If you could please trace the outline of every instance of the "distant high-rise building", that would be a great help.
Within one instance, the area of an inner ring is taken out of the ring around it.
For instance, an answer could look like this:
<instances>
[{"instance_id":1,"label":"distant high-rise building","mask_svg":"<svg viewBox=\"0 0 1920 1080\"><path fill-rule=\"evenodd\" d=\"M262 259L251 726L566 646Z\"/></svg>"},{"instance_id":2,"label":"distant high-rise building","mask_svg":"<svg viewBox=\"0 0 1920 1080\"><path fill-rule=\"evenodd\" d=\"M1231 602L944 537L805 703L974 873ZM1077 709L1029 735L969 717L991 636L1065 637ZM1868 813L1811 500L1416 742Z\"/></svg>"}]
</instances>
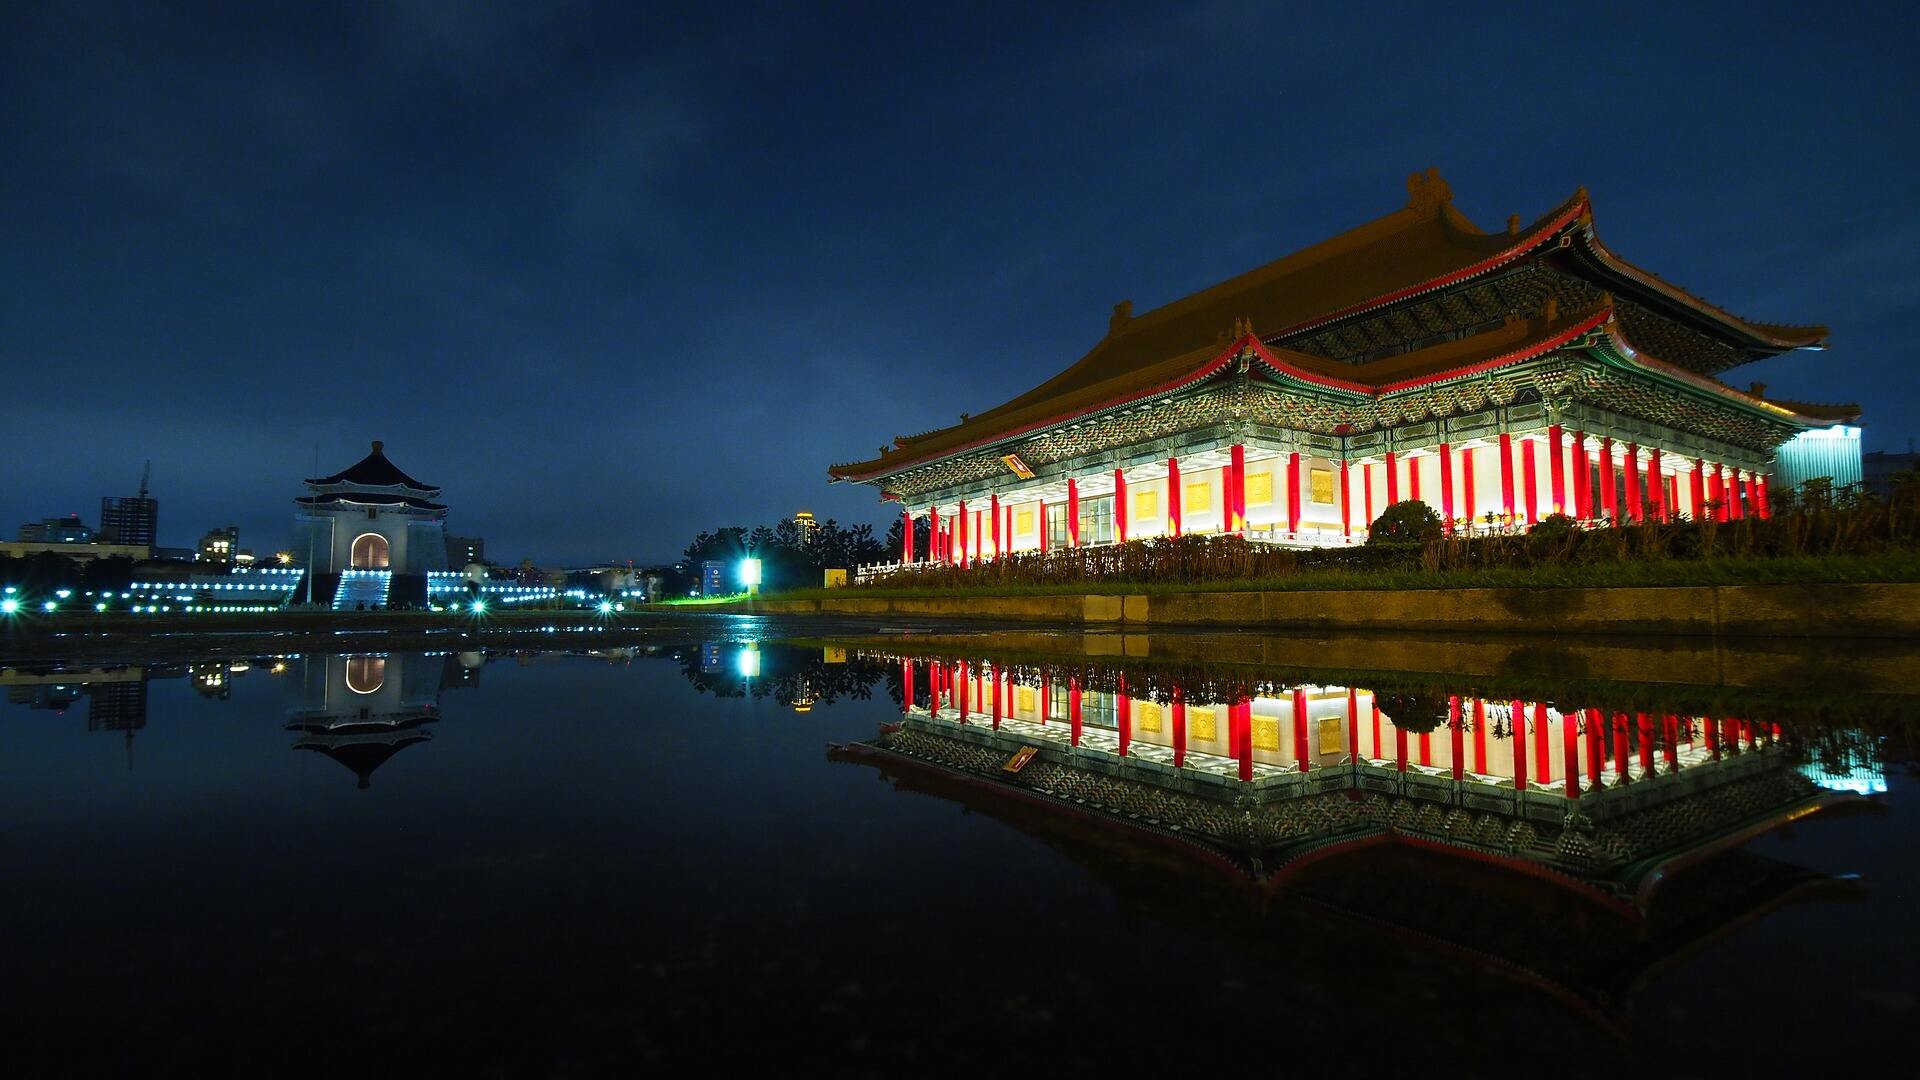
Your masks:
<instances>
[{"instance_id":1,"label":"distant high-rise building","mask_svg":"<svg viewBox=\"0 0 1920 1080\"><path fill-rule=\"evenodd\" d=\"M84 544L93 542L95 534L76 513L62 517L51 517L20 525L18 538L21 542L36 543L61 543Z\"/></svg>"},{"instance_id":2,"label":"distant high-rise building","mask_svg":"<svg viewBox=\"0 0 1920 1080\"><path fill-rule=\"evenodd\" d=\"M462 569L471 564L485 564L484 549L484 539L476 537L471 538L448 535L445 540L448 554L448 565L450 569Z\"/></svg>"},{"instance_id":3,"label":"distant high-rise building","mask_svg":"<svg viewBox=\"0 0 1920 1080\"><path fill-rule=\"evenodd\" d=\"M229 525L223 528L216 528L211 530L200 539L195 555L195 561L214 563L232 563L238 554L238 531L236 526Z\"/></svg>"},{"instance_id":4,"label":"distant high-rise building","mask_svg":"<svg viewBox=\"0 0 1920 1080\"><path fill-rule=\"evenodd\" d=\"M805 544L811 543L819 527L814 514L808 510L801 510L794 515L793 521L798 531L800 543Z\"/></svg>"},{"instance_id":5,"label":"distant high-rise building","mask_svg":"<svg viewBox=\"0 0 1920 1080\"><path fill-rule=\"evenodd\" d=\"M101 506L100 535L112 543L153 546L157 531L157 500L144 496L128 497L103 497Z\"/></svg>"},{"instance_id":6,"label":"distant high-rise building","mask_svg":"<svg viewBox=\"0 0 1920 1080\"><path fill-rule=\"evenodd\" d=\"M130 497L102 497L99 535L104 542L131 545L153 546L157 539L157 501L150 496L149 488L151 461L144 467L138 495Z\"/></svg>"}]
</instances>

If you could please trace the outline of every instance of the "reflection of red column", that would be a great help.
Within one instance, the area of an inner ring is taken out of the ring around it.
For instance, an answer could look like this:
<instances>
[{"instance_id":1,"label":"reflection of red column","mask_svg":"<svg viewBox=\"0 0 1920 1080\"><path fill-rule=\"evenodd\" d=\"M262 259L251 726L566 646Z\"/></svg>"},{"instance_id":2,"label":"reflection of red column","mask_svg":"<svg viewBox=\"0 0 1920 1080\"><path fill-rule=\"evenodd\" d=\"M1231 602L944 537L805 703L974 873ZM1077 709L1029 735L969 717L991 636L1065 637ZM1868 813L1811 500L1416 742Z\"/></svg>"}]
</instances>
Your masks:
<instances>
[{"instance_id":1,"label":"reflection of red column","mask_svg":"<svg viewBox=\"0 0 1920 1080\"><path fill-rule=\"evenodd\" d=\"M1664 744L1663 753L1669 772L1677 771L1680 767L1677 759L1679 731L1678 717L1674 714L1668 714L1664 716L1663 727Z\"/></svg>"},{"instance_id":2,"label":"reflection of red column","mask_svg":"<svg viewBox=\"0 0 1920 1080\"><path fill-rule=\"evenodd\" d=\"M1126 694L1126 685L1123 676L1117 680L1115 699L1115 712L1119 743L1118 752L1121 757L1128 757L1131 739L1131 700Z\"/></svg>"},{"instance_id":3,"label":"reflection of red column","mask_svg":"<svg viewBox=\"0 0 1920 1080\"><path fill-rule=\"evenodd\" d=\"M1576 711L1564 710L1561 715L1563 734L1563 764L1566 786L1566 791L1568 799L1578 799L1580 795L1580 777L1578 754Z\"/></svg>"},{"instance_id":4,"label":"reflection of red column","mask_svg":"<svg viewBox=\"0 0 1920 1080\"><path fill-rule=\"evenodd\" d=\"M959 712L959 719L962 724L966 723L969 715L969 682L967 665L963 662L958 664L956 669L955 680L957 691L957 704Z\"/></svg>"},{"instance_id":5,"label":"reflection of red column","mask_svg":"<svg viewBox=\"0 0 1920 1080\"><path fill-rule=\"evenodd\" d=\"M1174 759L1173 763L1176 768L1184 767L1186 752L1186 709L1180 688L1176 686L1171 689L1171 723Z\"/></svg>"},{"instance_id":6,"label":"reflection of red column","mask_svg":"<svg viewBox=\"0 0 1920 1080\"><path fill-rule=\"evenodd\" d=\"M1348 738L1350 759L1356 763L1362 760L1359 751L1359 740L1357 698L1357 689L1350 687L1348 694Z\"/></svg>"},{"instance_id":7,"label":"reflection of red column","mask_svg":"<svg viewBox=\"0 0 1920 1080\"><path fill-rule=\"evenodd\" d=\"M1652 723L1647 713L1636 713L1639 742L1639 755L1643 773L1649 776L1654 774Z\"/></svg>"},{"instance_id":8,"label":"reflection of red column","mask_svg":"<svg viewBox=\"0 0 1920 1080\"><path fill-rule=\"evenodd\" d=\"M1406 732L1400 725L1399 718L1394 719L1395 727L1395 759L1397 771L1405 772L1408 765L1408 741Z\"/></svg>"},{"instance_id":9,"label":"reflection of red column","mask_svg":"<svg viewBox=\"0 0 1920 1080\"><path fill-rule=\"evenodd\" d=\"M1613 724L1614 759L1617 777L1616 783L1624 784L1630 781L1630 775L1628 739L1628 718L1624 712L1614 713Z\"/></svg>"},{"instance_id":10,"label":"reflection of red column","mask_svg":"<svg viewBox=\"0 0 1920 1080\"><path fill-rule=\"evenodd\" d=\"M1454 695L1448 698L1449 710L1450 756L1452 778L1457 781L1464 778L1464 738L1461 701L1460 696Z\"/></svg>"},{"instance_id":11,"label":"reflection of red column","mask_svg":"<svg viewBox=\"0 0 1920 1080\"><path fill-rule=\"evenodd\" d=\"M1537 763L1537 783L1544 784L1551 782L1550 727L1546 704L1536 702L1533 717Z\"/></svg>"},{"instance_id":12,"label":"reflection of red column","mask_svg":"<svg viewBox=\"0 0 1920 1080\"><path fill-rule=\"evenodd\" d=\"M1116 543L1126 543L1129 538L1127 493L1126 482L1123 470L1116 467L1114 474L1113 517L1115 525Z\"/></svg>"},{"instance_id":13,"label":"reflection of red column","mask_svg":"<svg viewBox=\"0 0 1920 1080\"><path fill-rule=\"evenodd\" d=\"M902 658L903 680L903 715L910 712L914 703L915 694L914 679L914 664L911 658Z\"/></svg>"},{"instance_id":14,"label":"reflection of red column","mask_svg":"<svg viewBox=\"0 0 1920 1080\"><path fill-rule=\"evenodd\" d=\"M1371 706L1373 758L1377 760L1385 760L1382 745L1382 715L1378 705L1376 696L1375 703Z\"/></svg>"},{"instance_id":15,"label":"reflection of red column","mask_svg":"<svg viewBox=\"0 0 1920 1080\"><path fill-rule=\"evenodd\" d=\"M1004 679L1004 671L996 666L990 677L992 716L992 725L995 731L999 729L1003 714L1002 684Z\"/></svg>"},{"instance_id":16,"label":"reflection of red column","mask_svg":"<svg viewBox=\"0 0 1920 1080\"><path fill-rule=\"evenodd\" d=\"M1044 727L1049 721L1050 705L1050 681L1043 672L1038 681L1038 723Z\"/></svg>"},{"instance_id":17,"label":"reflection of red column","mask_svg":"<svg viewBox=\"0 0 1920 1080\"><path fill-rule=\"evenodd\" d=\"M1522 702L1515 700L1510 703L1513 771L1514 775L1513 782L1515 791L1525 791L1527 786L1526 742L1526 712Z\"/></svg>"},{"instance_id":18,"label":"reflection of red column","mask_svg":"<svg viewBox=\"0 0 1920 1080\"><path fill-rule=\"evenodd\" d=\"M1473 701L1473 710L1472 719L1474 731L1474 773L1485 776L1487 770L1487 752L1488 748L1487 727L1484 700L1476 697Z\"/></svg>"},{"instance_id":19,"label":"reflection of red column","mask_svg":"<svg viewBox=\"0 0 1920 1080\"><path fill-rule=\"evenodd\" d=\"M1077 677L1069 677L1069 699L1070 743L1076 747L1080 744L1082 733L1081 689Z\"/></svg>"},{"instance_id":20,"label":"reflection of red column","mask_svg":"<svg viewBox=\"0 0 1920 1080\"><path fill-rule=\"evenodd\" d=\"M1712 759L1717 761L1720 757L1720 744L1718 726L1718 721L1710 717L1701 717L1700 722L1706 747Z\"/></svg>"},{"instance_id":21,"label":"reflection of red column","mask_svg":"<svg viewBox=\"0 0 1920 1080\"><path fill-rule=\"evenodd\" d=\"M1309 771L1306 706L1306 698L1303 687L1296 687L1293 692L1293 721L1295 748L1299 771L1303 773Z\"/></svg>"},{"instance_id":22,"label":"reflection of red column","mask_svg":"<svg viewBox=\"0 0 1920 1080\"><path fill-rule=\"evenodd\" d=\"M1253 777L1253 765L1251 743L1251 699L1235 704L1233 713L1238 730L1237 753L1239 768L1239 778L1244 782L1251 781Z\"/></svg>"},{"instance_id":23,"label":"reflection of red column","mask_svg":"<svg viewBox=\"0 0 1920 1080\"><path fill-rule=\"evenodd\" d=\"M1593 787L1597 789L1600 785L1604 766L1604 755L1602 747L1602 733L1603 717L1598 709L1588 708L1585 712L1588 764L1587 765L1588 776Z\"/></svg>"}]
</instances>

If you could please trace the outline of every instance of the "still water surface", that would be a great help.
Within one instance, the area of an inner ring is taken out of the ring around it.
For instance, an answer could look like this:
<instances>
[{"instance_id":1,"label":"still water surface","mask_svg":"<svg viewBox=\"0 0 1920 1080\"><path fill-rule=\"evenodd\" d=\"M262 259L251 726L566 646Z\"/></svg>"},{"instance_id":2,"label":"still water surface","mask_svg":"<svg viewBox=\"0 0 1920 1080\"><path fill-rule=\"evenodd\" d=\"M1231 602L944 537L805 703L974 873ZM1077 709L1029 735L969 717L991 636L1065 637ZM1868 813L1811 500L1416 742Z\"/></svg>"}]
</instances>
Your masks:
<instances>
[{"instance_id":1,"label":"still water surface","mask_svg":"<svg viewBox=\"0 0 1920 1080\"><path fill-rule=\"evenodd\" d=\"M1391 845L1344 850L1281 882L1063 802L1013 800L896 759L828 752L831 745L873 743L900 721L928 738L956 725L954 669L941 658L945 709L929 698L933 666L847 649L743 643L681 639L610 655L409 654L7 669L10 704L0 711L0 956L9 984L0 1023L7 1074L257 1072L574 1075L739 1062L857 1074L1305 1067L1335 1075L1412 1067L1660 1075L1862 1061L1902 1049L1920 1009L1911 767L1899 731L1848 731L1849 760L1800 772L1873 794L1769 829L1670 884L1636 917L1587 892L1450 852ZM982 663L967 673L973 715L954 739L1021 741L1015 687L1101 686L1104 673L1056 665L1045 681L1012 664L1004 731L983 733ZM1807 753L1816 736L1769 720L1748 765ZM1371 777L1398 782L1391 744L1358 734ZM1113 746L1112 711L1087 702L1087 754ZM1289 740L1274 754L1257 738L1260 775L1287 784ZM1700 733L1689 732L1681 776L1711 776ZM1156 675L1119 666L1123 686L1153 687ZM1342 722L1312 746L1337 760Z\"/></svg>"}]
</instances>

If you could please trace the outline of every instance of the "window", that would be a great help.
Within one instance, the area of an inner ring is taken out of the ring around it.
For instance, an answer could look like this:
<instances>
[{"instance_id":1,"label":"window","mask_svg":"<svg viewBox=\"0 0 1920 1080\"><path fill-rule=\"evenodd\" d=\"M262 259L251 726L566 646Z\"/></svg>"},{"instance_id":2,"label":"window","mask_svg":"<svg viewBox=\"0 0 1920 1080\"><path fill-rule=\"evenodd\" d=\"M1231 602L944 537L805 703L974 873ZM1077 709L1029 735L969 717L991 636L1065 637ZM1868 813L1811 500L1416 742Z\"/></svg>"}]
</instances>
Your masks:
<instances>
[{"instance_id":1,"label":"window","mask_svg":"<svg viewBox=\"0 0 1920 1080\"><path fill-rule=\"evenodd\" d=\"M1111 496L1080 500L1080 532L1082 544L1089 545L1113 543L1116 539L1113 517L1113 501Z\"/></svg>"},{"instance_id":2,"label":"window","mask_svg":"<svg viewBox=\"0 0 1920 1080\"><path fill-rule=\"evenodd\" d=\"M1270 504L1273 500L1273 474L1264 472L1248 475L1245 480L1245 497L1249 506Z\"/></svg>"},{"instance_id":3,"label":"window","mask_svg":"<svg viewBox=\"0 0 1920 1080\"><path fill-rule=\"evenodd\" d=\"M1047 541L1049 547L1065 547L1068 543L1066 507L1060 503L1045 506Z\"/></svg>"},{"instance_id":4,"label":"window","mask_svg":"<svg viewBox=\"0 0 1920 1080\"><path fill-rule=\"evenodd\" d=\"M1334 475L1332 469L1316 468L1310 470L1311 499L1314 504L1332 504L1334 500Z\"/></svg>"},{"instance_id":5,"label":"window","mask_svg":"<svg viewBox=\"0 0 1920 1080\"><path fill-rule=\"evenodd\" d=\"M1208 480L1185 484L1183 508L1188 512L1203 512L1209 509L1212 501L1211 492L1211 484Z\"/></svg>"},{"instance_id":6,"label":"window","mask_svg":"<svg viewBox=\"0 0 1920 1080\"><path fill-rule=\"evenodd\" d=\"M1088 691L1081 691L1081 719L1083 727L1100 727L1117 729L1117 718L1113 695ZM1049 687L1050 714L1054 717L1071 720L1071 687L1066 684L1056 684Z\"/></svg>"}]
</instances>

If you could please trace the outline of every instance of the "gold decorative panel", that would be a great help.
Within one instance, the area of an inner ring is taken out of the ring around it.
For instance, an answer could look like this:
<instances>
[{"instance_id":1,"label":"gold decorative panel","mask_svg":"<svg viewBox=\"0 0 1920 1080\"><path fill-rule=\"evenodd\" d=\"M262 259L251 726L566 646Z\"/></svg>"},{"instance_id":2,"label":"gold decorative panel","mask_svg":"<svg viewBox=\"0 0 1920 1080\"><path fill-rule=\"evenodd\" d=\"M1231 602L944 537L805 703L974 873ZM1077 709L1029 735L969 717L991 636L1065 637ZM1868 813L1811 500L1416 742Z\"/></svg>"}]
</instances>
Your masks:
<instances>
[{"instance_id":1,"label":"gold decorative panel","mask_svg":"<svg viewBox=\"0 0 1920 1080\"><path fill-rule=\"evenodd\" d=\"M1253 747L1258 750L1271 751L1278 751L1280 747L1280 724L1277 718L1259 716L1255 715L1252 720L1251 730Z\"/></svg>"},{"instance_id":2,"label":"gold decorative panel","mask_svg":"<svg viewBox=\"0 0 1920 1080\"><path fill-rule=\"evenodd\" d=\"M1184 510L1190 512L1203 512L1209 509L1212 501L1211 492L1211 482L1207 481L1186 484L1184 490Z\"/></svg>"},{"instance_id":3,"label":"gold decorative panel","mask_svg":"<svg viewBox=\"0 0 1920 1080\"><path fill-rule=\"evenodd\" d=\"M1248 474L1245 480L1245 493L1246 501L1249 506L1270 504L1273 500L1274 479L1271 473Z\"/></svg>"},{"instance_id":4,"label":"gold decorative panel","mask_svg":"<svg viewBox=\"0 0 1920 1080\"><path fill-rule=\"evenodd\" d=\"M1134 520L1141 523L1149 522L1158 517L1159 513L1159 493L1155 491L1139 491L1134 494L1133 506Z\"/></svg>"},{"instance_id":5,"label":"gold decorative panel","mask_svg":"<svg viewBox=\"0 0 1920 1080\"><path fill-rule=\"evenodd\" d=\"M1157 703L1149 702L1139 702L1134 705L1134 714L1136 723L1142 732L1159 733L1162 729L1162 719L1160 707Z\"/></svg>"},{"instance_id":6,"label":"gold decorative panel","mask_svg":"<svg viewBox=\"0 0 1920 1080\"><path fill-rule=\"evenodd\" d=\"M1211 742L1217 738L1216 719L1214 709L1199 709L1190 707L1187 712L1190 741L1204 741Z\"/></svg>"},{"instance_id":7,"label":"gold decorative panel","mask_svg":"<svg viewBox=\"0 0 1920 1080\"><path fill-rule=\"evenodd\" d=\"M1318 752L1322 755L1339 754L1345 749L1344 732L1341 720L1337 717L1320 720L1318 726Z\"/></svg>"},{"instance_id":8,"label":"gold decorative panel","mask_svg":"<svg viewBox=\"0 0 1920 1080\"><path fill-rule=\"evenodd\" d=\"M1036 707L1036 697L1033 688L1021 685L1016 692L1016 708L1022 712L1033 712Z\"/></svg>"},{"instance_id":9,"label":"gold decorative panel","mask_svg":"<svg viewBox=\"0 0 1920 1080\"><path fill-rule=\"evenodd\" d=\"M1317 504L1330 504L1334 502L1334 473L1331 469L1314 468L1310 470L1311 490L1311 501Z\"/></svg>"}]
</instances>

